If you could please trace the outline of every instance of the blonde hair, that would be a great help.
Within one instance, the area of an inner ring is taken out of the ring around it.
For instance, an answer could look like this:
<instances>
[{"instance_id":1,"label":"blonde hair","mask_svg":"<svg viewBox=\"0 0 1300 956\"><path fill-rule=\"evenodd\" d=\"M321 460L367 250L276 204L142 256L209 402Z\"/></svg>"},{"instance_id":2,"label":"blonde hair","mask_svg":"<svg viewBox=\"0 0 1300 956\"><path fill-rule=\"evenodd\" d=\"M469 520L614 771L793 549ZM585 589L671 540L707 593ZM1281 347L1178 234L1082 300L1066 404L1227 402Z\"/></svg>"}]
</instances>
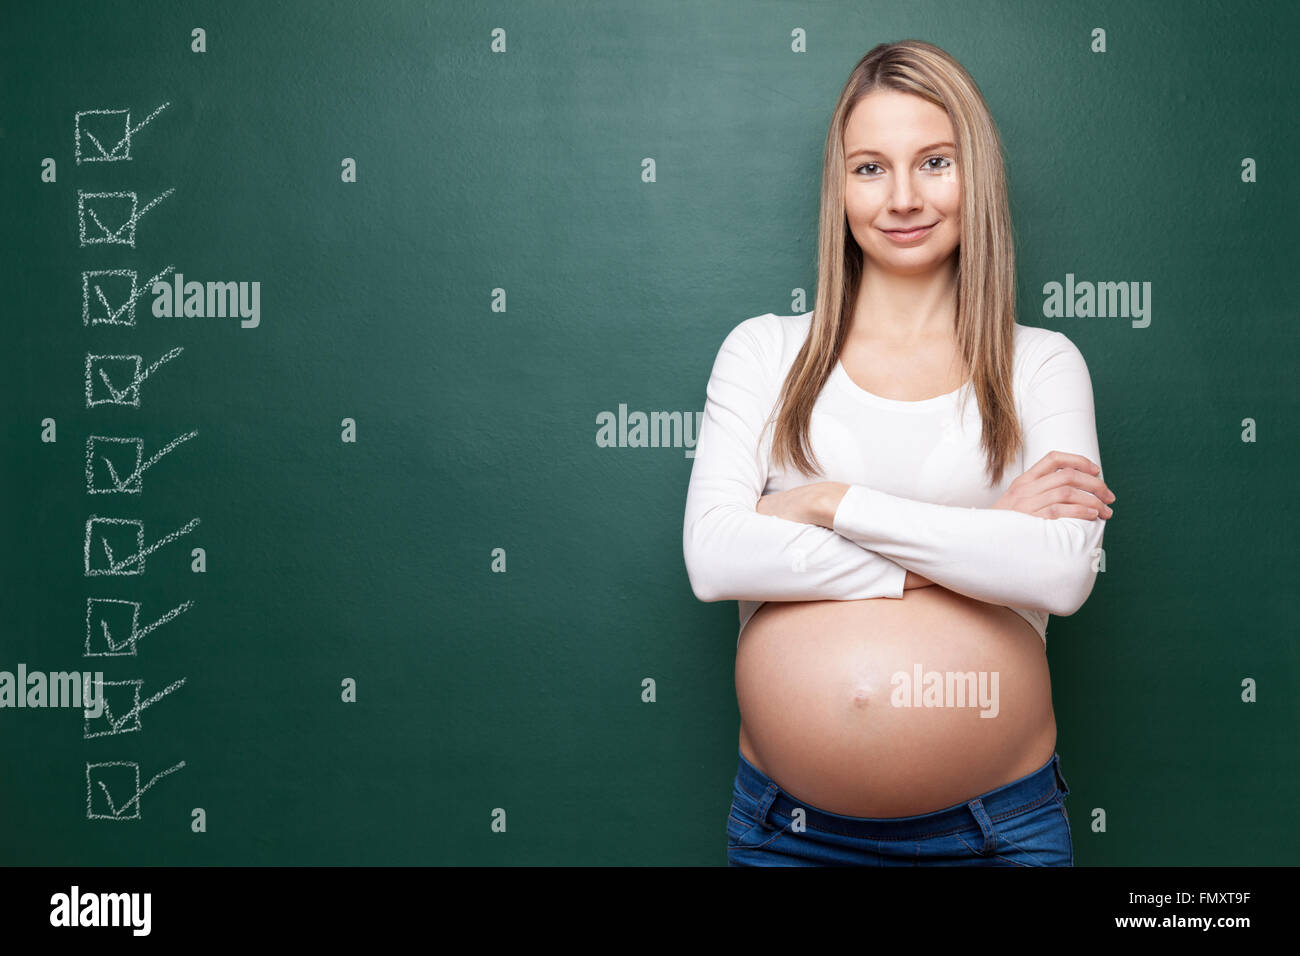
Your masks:
<instances>
[{"instance_id":1,"label":"blonde hair","mask_svg":"<svg viewBox=\"0 0 1300 956\"><path fill-rule=\"evenodd\" d=\"M881 89L914 94L946 110L954 128L957 158L962 187L957 272L956 336L963 366L983 420L982 439L991 486L1001 482L1005 464L1019 452L1023 443L1012 388L1015 311L1014 253L1001 142L993 118L975 82L955 59L938 47L922 41L908 40L875 46L855 65L834 108L825 143L818 243L818 276L813 319L806 339L785 380L774 410L780 409L773 436L773 462L790 462L802 472L819 471L808 440L812 408L837 362L852 319L854 301L863 269L863 256L846 223L844 127L853 108L864 96ZM963 258L974 264L963 270Z\"/></svg>"}]
</instances>

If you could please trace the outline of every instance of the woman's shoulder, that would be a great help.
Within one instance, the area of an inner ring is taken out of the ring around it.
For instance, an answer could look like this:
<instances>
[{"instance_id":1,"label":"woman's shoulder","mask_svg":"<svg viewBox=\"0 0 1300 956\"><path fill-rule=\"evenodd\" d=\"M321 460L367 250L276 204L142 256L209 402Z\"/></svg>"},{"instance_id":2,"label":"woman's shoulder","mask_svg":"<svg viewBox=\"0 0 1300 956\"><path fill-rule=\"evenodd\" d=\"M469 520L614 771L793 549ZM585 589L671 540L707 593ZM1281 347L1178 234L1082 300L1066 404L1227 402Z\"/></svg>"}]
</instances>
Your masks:
<instances>
[{"instance_id":1,"label":"woman's shoulder","mask_svg":"<svg viewBox=\"0 0 1300 956\"><path fill-rule=\"evenodd\" d=\"M1032 404L1055 408L1063 404L1071 406L1091 405L1092 399L1092 385L1089 369L1081 351L1065 333L1054 330L1016 324L1013 389L1022 412Z\"/></svg>"},{"instance_id":2,"label":"woman's shoulder","mask_svg":"<svg viewBox=\"0 0 1300 956\"><path fill-rule=\"evenodd\" d=\"M766 313L746 318L731 329L727 336L729 340L745 342L751 351L756 353L766 366L778 369L788 366L797 354L808 334L812 312L795 315L781 315L773 313Z\"/></svg>"},{"instance_id":3,"label":"woman's shoulder","mask_svg":"<svg viewBox=\"0 0 1300 956\"><path fill-rule=\"evenodd\" d=\"M1024 325L1018 322L1013 325L1016 346L1018 351L1022 349L1031 349L1039 347L1046 343L1050 343L1057 338L1066 338L1063 333L1048 328Z\"/></svg>"},{"instance_id":4,"label":"woman's shoulder","mask_svg":"<svg viewBox=\"0 0 1300 956\"><path fill-rule=\"evenodd\" d=\"M1017 374L1031 376L1045 365L1084 363L1082 353L1069 337L1060 331L1014 323L1014 364Z\"/></svg>"},{"instance_id":5,"label":"woman's shoulder","mask_svg":"<svg viewBox=\"0 0 1300 956\"><path fill-rule=\"evenodd\" d=\"M744 328L749 334L770 339L780 339L792 333L806 335L813 313L811 312L793 315L781 315L769 312L744 319L734 328Z\"/></svg>"}]
</instances>

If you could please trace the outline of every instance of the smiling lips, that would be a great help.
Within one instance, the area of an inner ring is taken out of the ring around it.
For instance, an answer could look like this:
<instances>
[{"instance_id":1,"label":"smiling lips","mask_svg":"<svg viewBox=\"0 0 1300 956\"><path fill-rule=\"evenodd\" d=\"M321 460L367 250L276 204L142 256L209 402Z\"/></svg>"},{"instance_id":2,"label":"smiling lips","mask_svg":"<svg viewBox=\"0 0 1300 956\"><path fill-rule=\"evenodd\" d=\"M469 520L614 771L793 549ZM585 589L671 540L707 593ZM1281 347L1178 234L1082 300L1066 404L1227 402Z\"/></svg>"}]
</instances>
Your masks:
<instances>
[{"instance_id":1,"label":"smiling lips","mask_svg":"<svg viewBox=\"0 0 1300 956\"><path fill-rule=\"evenodd\" d=\"M914 228L903 230L880 230L892 240L899 243L909 243L920 239L926 236L936 224L931 224L926 226L912 227Z\"/></svg>"}]
</instances>

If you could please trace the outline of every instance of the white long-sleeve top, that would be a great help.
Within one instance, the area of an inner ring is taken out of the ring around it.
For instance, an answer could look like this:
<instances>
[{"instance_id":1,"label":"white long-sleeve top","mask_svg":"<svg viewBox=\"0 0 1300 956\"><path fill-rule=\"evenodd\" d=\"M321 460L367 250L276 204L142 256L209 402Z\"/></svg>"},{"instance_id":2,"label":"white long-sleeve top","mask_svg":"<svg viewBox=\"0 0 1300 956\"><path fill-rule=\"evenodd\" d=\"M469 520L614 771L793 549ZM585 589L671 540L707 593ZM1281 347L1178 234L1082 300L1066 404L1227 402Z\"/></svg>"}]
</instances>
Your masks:
<instances>
[{"instance_id":1,"label":"white long-sleeve top","mask_svg":"<svg viewBox=\"0 0 1300 956\"><path fill-rule=\"evenodd\" d=\"M740 633L763 602L902 597L905 574L909 569L948 589L988 603L1008 606L1030 623L1045 642L1048 616L1074 614L1093 590L1105 519L1047 518L991 507L1018 476L1052 450L1079 454L1100 465L1091 382L1083 355L1062 332L1015 324L1014 395L1025 446L1016 461L1008 462L999 486L989 486L980 442L981 416L968 384L949 394L920 401L889 400L861 389L838 361L813 409L809 438L824 474L809 476L771 463L772 426L762 429L786 375L809 330L812 312L797 316L760 315L742 321L724 339L713 365L686 498L683 543L686 568L693 593L702 601L738 600ZM819 481L849 483L829 529L756 512L759 496Z\"/></svg>"}]
</instances>

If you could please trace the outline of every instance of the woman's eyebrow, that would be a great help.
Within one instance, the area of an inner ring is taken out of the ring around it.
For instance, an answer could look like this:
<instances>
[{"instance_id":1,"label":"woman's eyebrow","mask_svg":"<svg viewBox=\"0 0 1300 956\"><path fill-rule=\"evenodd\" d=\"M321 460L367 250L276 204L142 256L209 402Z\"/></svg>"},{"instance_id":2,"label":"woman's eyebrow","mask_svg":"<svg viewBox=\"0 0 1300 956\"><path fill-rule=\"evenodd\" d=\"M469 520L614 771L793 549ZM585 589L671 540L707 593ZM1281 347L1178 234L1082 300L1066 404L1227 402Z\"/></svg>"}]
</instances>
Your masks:
<instances>
[{"instance_id":1,"label":"woman's eyebrow","mask_svg":"<svg viewBox=\"0 0 1300 956\"><path fill-rule=\"evenodd\" d=\"M945 141L927 145L915 150L917 154L944 147L955 149L955 143ZM885 154L875 150L863 148L860 148L848 154L846 158L851 159L861 155L884 156Z\"/></svg>"}]
</instances>

